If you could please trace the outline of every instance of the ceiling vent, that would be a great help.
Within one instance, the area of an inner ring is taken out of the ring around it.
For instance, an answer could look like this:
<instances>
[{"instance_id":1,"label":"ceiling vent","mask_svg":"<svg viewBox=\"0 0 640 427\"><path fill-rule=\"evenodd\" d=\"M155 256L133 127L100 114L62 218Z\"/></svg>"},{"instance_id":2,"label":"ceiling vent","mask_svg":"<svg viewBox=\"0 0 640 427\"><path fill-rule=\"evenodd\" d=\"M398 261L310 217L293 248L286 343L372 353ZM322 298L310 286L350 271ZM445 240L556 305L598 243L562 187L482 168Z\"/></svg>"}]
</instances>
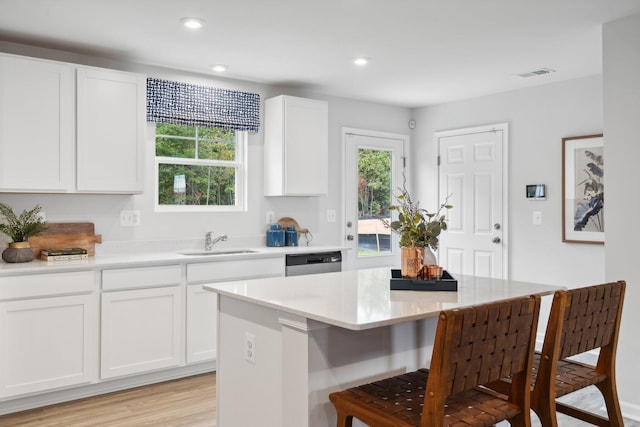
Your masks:
<instances>
[{"instance_id":1,"label":"ceiling vent","mask_svg":"<svg viewBox=\"0 0 640 427\"><path fill-rule=\"evenodd\" d=\"M541 68L527 72L519 74L515 75L522 78L527 78L537 76L548 74L555 72L556 71L548 68Z\"/></svg>"}]
</instances>

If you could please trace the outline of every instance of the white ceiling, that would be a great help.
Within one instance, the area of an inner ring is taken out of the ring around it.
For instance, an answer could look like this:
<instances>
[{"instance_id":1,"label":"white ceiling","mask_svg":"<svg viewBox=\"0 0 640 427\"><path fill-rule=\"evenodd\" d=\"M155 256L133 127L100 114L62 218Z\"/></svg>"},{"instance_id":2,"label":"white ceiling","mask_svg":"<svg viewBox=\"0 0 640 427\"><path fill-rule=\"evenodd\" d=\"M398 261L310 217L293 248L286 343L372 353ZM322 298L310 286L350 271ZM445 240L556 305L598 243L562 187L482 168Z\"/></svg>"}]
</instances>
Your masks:
<instances>
[{"instance_id":1,"label":"white ceiling","mask_svg":"<svg viewBox=\"0 0 640 427\"><path fill-rule=\"evenodd\" d=\"M30 44L172 68L211 74L210 65L220 63L230 67L224 76L268 84L302 87L330 95L409 107L418 107L602 73L601 30L604 23L640 12L640 0L226 0L0 0L0 40ZM196 15L207 22L200 31L188 31L180 25L179 18ZM554 69L556 73L524 79L513 75L543 67ZM367 67L356 67L351 61L359 55L373 59Z\"/></svg>"}]
</instances>

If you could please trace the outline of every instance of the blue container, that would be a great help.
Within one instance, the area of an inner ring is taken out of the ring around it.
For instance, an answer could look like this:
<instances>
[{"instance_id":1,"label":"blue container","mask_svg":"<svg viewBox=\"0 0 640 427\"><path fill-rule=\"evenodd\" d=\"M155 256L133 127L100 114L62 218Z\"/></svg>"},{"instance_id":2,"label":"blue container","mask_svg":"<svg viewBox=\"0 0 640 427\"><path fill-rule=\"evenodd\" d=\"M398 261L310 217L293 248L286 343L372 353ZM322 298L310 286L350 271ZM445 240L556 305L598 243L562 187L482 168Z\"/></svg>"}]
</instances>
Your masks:
<instances>
[{"instance_id":1,"label":"blue container","mask_svg":"<svg viewBox=\"0 0 640 427\"><path fill-rule=\"evenodd\" d=\"M287 229L285 233L285 245L288 246L298 246L298 233L293 225L289 225L291 226L287 226Z\"/></svg>"},{"instance_id":2,"label":"blue container","mask_svg":"<svg viewBox=\"0 0 640 427\"><path fill-rule=\"evenodd\" d=\"M272 224L266 234L267 238L267 246L272 247L281 247L285 246L285 231L280 228L282 227L278 224Z\"/></svg>"}]
</instances>

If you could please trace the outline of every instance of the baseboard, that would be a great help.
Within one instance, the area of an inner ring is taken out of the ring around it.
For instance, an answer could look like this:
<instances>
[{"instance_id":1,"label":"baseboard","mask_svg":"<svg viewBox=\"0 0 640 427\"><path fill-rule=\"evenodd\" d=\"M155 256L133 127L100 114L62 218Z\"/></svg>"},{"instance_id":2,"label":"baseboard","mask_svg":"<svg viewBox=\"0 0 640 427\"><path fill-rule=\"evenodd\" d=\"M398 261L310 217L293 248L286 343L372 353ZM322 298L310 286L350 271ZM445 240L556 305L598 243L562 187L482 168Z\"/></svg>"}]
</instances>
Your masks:
<instances>
[{"instance_id":1,"label":"baseboard","mask_svg":"<svg viewBox=\"0 0 640 427\"><path fill-rule=\"evenodd\" d=\"M216 370L216 361L211 361L177 368L168 369L144 374L115 379L105 380L96 383L71 387L48 392L9 399L0 402L0 415L3 415L84 398L161 382L214 371Z\"/></svg>"},{"instance_id":2,"label":"baseboard","mask_svg":"<svg viewBox=\"0 0 640 427\"><path fill-rule=\"evenodd\" d=\"M622 401L619 401L620 405L622 414L625 419L636 421L640 421L640 405L630 403Z\"/></svg>"}]
</instances>

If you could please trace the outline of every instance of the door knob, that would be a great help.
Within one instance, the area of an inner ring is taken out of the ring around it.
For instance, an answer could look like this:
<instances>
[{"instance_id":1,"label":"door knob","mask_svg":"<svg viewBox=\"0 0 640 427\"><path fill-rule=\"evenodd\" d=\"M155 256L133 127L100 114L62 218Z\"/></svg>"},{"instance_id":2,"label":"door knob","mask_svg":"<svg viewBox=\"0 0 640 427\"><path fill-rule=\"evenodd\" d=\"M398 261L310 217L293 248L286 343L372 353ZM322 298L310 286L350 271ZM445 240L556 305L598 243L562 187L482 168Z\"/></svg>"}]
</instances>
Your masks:
<instances>
[{"instance_id":1,"label":"door knob","mask_svg":"<svg viewBox=\"0 0 640 427\"><path fill-rule=\"evenodd\" d=\"M498 244L501 242L501 238L499 237L494 237L492 240L493 243Z\"/></svg>"},{"instance_id":2,"label":"door knob","mask_svg":"<svg viewBox=\"0 0 640 427\"><path fill-rule=\"evenodd\" d=\"M501 227L500 223L495 223L494 225L494 229L499 230Z\"/></svg>"},{"instance_id":3,"label":"door knob","mask_svg":"<svg viewBox=\"0 0 640 427\"><path fill-rule=\"evenodd\" d=\"M350 234L348 236L347 234L347 239L348 241L352 241L354 240L354 236Z\"/></svg>"}]
</instances>

